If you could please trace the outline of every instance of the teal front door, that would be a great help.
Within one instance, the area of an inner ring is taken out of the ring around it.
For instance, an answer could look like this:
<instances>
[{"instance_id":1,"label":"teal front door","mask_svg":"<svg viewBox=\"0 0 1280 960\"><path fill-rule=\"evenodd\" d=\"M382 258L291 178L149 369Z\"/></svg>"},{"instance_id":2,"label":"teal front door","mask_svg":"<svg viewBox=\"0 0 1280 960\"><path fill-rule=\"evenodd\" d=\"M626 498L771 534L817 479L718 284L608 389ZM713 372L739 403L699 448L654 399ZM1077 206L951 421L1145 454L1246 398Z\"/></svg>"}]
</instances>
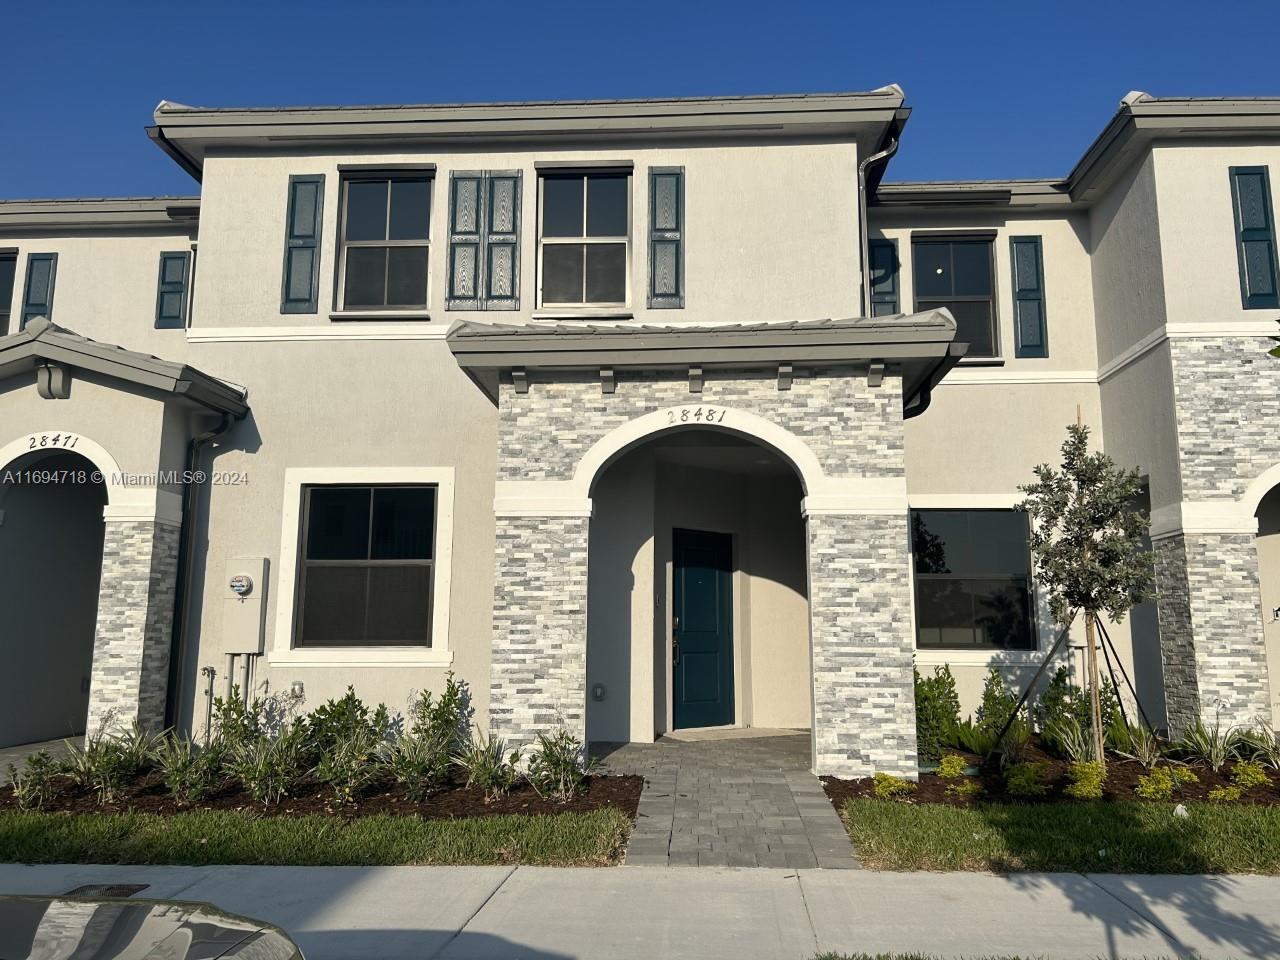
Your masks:
<instances>
[{"instance_id":1,"label":"teal front door","mask_svg":"<svg viewBox=\"0 0 1280 960\"><path fill-rule=\"evenodd\" d=\"M727 725L734 722L732 612L732 539L726 534L677 529L673 533L673 721L675 729Z\"/></svg>"}]
</instances>

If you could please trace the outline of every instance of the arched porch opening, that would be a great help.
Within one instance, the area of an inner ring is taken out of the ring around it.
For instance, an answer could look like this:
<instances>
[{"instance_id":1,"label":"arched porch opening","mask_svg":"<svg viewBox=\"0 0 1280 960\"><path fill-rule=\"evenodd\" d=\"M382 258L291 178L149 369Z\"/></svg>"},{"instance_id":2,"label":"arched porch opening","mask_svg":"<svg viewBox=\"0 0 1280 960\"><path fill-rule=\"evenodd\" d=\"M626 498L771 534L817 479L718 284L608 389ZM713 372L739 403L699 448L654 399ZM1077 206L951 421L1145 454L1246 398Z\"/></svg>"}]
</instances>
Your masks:
<instances>
[{"instance_id":1,"label":"arched porch opening","mask_svg":"<svg viewBox=\"0 0 1280 960\"><path fill-rule=\"evenodd\" d=\"M1257 501L1255 516L1257 520L1257 549L1260 601L1269 685L1270 723L1280 725L1280 485L1275 485Z\"/></svg>"},{"instance_id":2,"label":"arched porch opening","mask_svg":"<svg viewBox=\"0 0 1280 960\"><path fill-rule=\"evenodd\" d=\"M802 506L806 491L793 461L750 434L704 426L679 425L641 435L602 458L590 485L591 509L588 554L586 738L594 743L648 742L665 733L708 728L812 729L813 711L807 545Z\"/></svg>"},{"instance_id":3,"label":"arched porch opening","mask_svg":"<svg viewBox=\"0 0 1280 960\"><path fill-rule=\"evenodd\" d=\"M39 450L21 455L0 467L0 570L0 610L4 610L5 628L0 633L0 747L46 741L83 734L86 730L104 540L104 509L108 500L107 488L94 461L68 450Z\"/></svg>"}]
</instances>

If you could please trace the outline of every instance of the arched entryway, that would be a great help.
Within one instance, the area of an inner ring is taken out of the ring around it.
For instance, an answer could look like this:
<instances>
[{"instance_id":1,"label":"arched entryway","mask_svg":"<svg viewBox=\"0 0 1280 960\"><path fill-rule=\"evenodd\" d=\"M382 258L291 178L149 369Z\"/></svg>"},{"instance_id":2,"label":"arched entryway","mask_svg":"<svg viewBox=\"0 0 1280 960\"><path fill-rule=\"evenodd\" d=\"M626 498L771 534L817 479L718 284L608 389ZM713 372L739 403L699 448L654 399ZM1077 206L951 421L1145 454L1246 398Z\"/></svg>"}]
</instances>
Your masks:
<instances>
[{"instance_id":1,"label":"arched entryway","mask_svg":"<svg viewBox=\"0 0 1280 960\"><path fill-rule=\"evenodd\" d=\"M1260 598L1267 663L1270 680L1269 702L1271 709L1270 721L1274 724L1280 724L1280 486L1275 486L1262 497L1256 509L1257 527L1257 546Z\"/></svg>"},{"instance_id":2,"label":"arched entryway","mask_svg":"<svg viewBox=\"0 0 1280 960\"><path fill-rule=\"evenodd\" d=\"M804 490L795 468L772 448L744 434L692 426L650 434L600 467L590 492L592 506L588 558L587 679L586 732L592 742L649 741L666 732L711 727L811 729L813 715Z\"/></svg>"},{"instance_id":3,"label":"arched entryway","mask_svg":"<svg viewBox=\"0 0 1280 960\"><path fill-rule=\"evenodd\" d=\"M0 605L5 623L0 635L0 747L51 740L85 733L88 709L104 537L103 511L109 497L96 464L76 453L60 450L27 453L0 467Z\"/></svg>"}]
</instances>

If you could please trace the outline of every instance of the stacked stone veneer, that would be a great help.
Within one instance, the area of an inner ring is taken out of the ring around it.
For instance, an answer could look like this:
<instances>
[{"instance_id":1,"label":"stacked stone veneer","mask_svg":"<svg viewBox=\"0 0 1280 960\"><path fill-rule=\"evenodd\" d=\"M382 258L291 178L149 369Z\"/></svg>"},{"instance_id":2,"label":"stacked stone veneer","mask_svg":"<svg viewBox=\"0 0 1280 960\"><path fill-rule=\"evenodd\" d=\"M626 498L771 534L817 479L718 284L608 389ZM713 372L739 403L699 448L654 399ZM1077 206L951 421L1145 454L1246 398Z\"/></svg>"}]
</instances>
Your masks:
<instances>
[{"instance_id":1,"label":"stacked stone veneer","mask_svg":"<svg viewBox=\"0 0 1280 960\"><path fill-rule=\"evenodd\" d=\"M1166 705L1170 729L1176 736L1199 717L1209 723L1247 724L1270 714L1268 672L1263 634L1255 536L1247 533L1191 533L1177 533L1156 541L1156 580ZM1183 501L1228 503L1239 500L1258 475L1280 461L1280 360L1267 355L1274 342L1264 337L1171 338L1170 342Z\"/></svg>"},{"instance_id":2,"label":"stacked stone veneer","mask_svg":"<svg viewBox=\"0 0 1280 960\"><path fill-rule=\"evenodd\" d=\"M499 401L498 478L503 481L570 480L584 454L607 433L642 415L672 406L724 406L765 417L805 441L829 477L904 477L901 379L890 372L879 387L869 387L865 368L817 370L779 391L777 378L755 372L709 371L701 393L692 393L685 373L619 373L615 393L603 393L598 377L560 376L531 382L526 394L502 384ZM916 761L906 506L900 515L818 513L808 518L816 772L859 777L880 770L915 776ZM563 723L579 737L585 736L588 519L581 516L497 516L496 586L490 698L491 728L512 743L526 743Z\"/></svg>"},{"instance_id":3,"label":"stacked stone veneer","mask_svg":"<svg viewBox=\"0 0 1280 960\"><path fill-rule=\"evenodd\" d=\"M90 735L104 729L110 719L117 725L127 725L135 719L152 730L163 728L178 561L179 526L147 520L109 520L105 523L102 567L91 677L88 729Z\"/></svg>"}]
</instances>

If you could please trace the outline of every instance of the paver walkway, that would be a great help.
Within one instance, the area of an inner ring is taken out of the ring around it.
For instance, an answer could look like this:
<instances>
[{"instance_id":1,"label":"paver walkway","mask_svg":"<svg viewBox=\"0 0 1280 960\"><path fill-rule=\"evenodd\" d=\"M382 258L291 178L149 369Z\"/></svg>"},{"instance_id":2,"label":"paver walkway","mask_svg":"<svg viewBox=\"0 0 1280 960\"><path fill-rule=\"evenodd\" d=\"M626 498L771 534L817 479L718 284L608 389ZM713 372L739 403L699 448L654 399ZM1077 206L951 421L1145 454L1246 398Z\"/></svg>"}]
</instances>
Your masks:
<instances>
[{"instance_id":1,"label":"paver walkway","mask_svg":"<svg viewBox=\"0 0 1280 960\"><path fill-rule=\"evenodd\" d=\"M9 782L8 767L10 763L21 769L26 757L41 751L46 751L56 757L61 757L65 750L66 740L60 739L43 742L24 744L0 748L0 785L5 785ZM83 745L83 736L69 738L71 742L79 746Z\"/></svg>"},{"instance_id":2,"label":"paver walkway","mask_svg":"<svg viewBox=\"0 0 1280 960\"><path fill-rule=\"evenodd\" d=\"M604 772L645 776L636 825L629 842L624 863L631 866L732 866L857 868L849 837L817 779L810 771L810 737L806 731L751 737L727 730L723 738L690 742L663 738L653 744L593 745L593 753L601 759Z\"/></svg>"}]
</instances>

